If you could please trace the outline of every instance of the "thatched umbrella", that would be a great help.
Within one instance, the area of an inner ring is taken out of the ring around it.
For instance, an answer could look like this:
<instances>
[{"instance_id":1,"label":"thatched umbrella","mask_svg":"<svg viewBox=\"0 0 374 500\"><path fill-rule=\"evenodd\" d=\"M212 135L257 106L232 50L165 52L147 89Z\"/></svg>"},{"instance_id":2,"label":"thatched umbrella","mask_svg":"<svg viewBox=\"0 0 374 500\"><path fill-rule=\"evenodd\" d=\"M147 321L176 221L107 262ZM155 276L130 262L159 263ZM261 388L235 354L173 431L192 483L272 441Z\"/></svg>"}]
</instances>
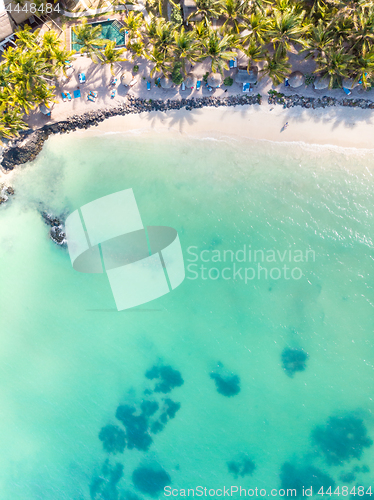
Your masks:
<instances>
[{"instance_id":1,"label":"thatched umbrella","mask_svg":"<svg viewBox=\"0 0 374 500\"><path fill-rule=\"evenodd\" d=\"M172 82L171 78L164 76L160 79L160 84L163 89L169 89L173 86L173 82Z\"/></svg>"},{"instance_id":2,"label":"thatched umbrella","mask_svg":"<svg viewBox=\"0 0 374 500\"><path fill-rule=\"evenodd\" d=\"M207 82L210 87L218 87L223 83L223 79L221 74L217 73L211 73L208 77Z\"/></svg>"},{"instance_id":3,"label":"thatched umbrella","mask_svg":"<svg viewBox=\"0 0 374 500\"><path fill-rule=\"evenodd\" d=\"M194 74L190 73L188 73L184 81L186 87L189 88L195 87L195 86L197 82L197 78Z\"/></svg>"},{"instance_id":4,"label":"thatched umbrella","mask_svg":"<svg viewBox=\"0 0 374 500\"><path fill-rule=\"evenodd\" d=\"M294 88L297 88L301 86L305 83L305 76L299 71L295 71L289 76L288 81L289 85Z\"/></svg>"},{"instance_id":5,"label":"thatched umbrella","mask_svg":"<svg viewBox=\"0 0 374 500\"><path fill-rule=\"evenodd\" d=\"M355 87L359 85L358 82L351 78L344 78L342 82L342 87L346 89L351 90L355 88Z\"/></svg>"},{"instance_id":6,"label":"thatched umbrella","mask_svg":"<svg viewBox=\"0 0 374 500\"><path fill-rule=\"evenodd\" d=\"M125 86L129 86L130 84L133 79L133 77L132 73L128 72L123 72L121 76L121 84Z\"/></svg>"},{"instance_id":7,"label":"thatched umbrella","mask_svg":"<svg viewBox=\"0 0 374 500\"><path fill-rule=\"evenodd\" d=\"M40 112L45 115L49 115L51 112L54 106L54 103L52 103L48 106L44 104L41 104L39 107Z\"/></svg>"},{"instance_id":8,"label":"thatched umbrella","mask_svg":"<svg viewBox=\"0 0 374 500\"><path fill-rule=\"evenodd\" d=\"M329 78L325 77L319 77L317 78L316 78L313 85L316 90L322 90L328 88L329 84Z\"/></svg>"}]
</instances>

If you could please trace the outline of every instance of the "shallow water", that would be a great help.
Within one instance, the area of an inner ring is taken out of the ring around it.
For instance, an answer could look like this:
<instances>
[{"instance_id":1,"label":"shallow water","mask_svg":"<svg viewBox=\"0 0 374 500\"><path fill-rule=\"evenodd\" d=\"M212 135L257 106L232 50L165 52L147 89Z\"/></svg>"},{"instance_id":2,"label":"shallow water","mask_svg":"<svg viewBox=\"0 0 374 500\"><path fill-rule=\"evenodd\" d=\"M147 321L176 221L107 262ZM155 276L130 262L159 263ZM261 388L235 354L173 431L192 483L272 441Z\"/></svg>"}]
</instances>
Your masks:
<instances>
[{"instance_id":1,"label":"shallow water","mask_svg":"<svg viewBox=\"0 0 374 500\"><path fill-rule=\"evenodd\" d=\"M263 142L186 138L177 136L109 134L94 138L78 133L49 139L37 161L23 167L15 177L16 198L0 212L1 310L0 443L0 498L4 500L36 500L131 499L130 492L144 498L151 498L133 478L134 469L142 467L166 471L174 488L241 486L248 488L278 488L292 484L280 481L281 467L286 461L301 469L312 465L334 480L336 485L349 484L339 477L359 466L351 485L369 486L374 475L374 446L347 446L363 452L357 457L348 456L335 465L311 435L316 426L325 426L330 416L362 421L369 437L374 440L373 401L373 235L374 162L370 152ZM117 313L106 276L76 273L72 268L67 250L53 245L39 211L45 209L57 215L66 214L99 197L132 187L145 225L167 225L178 230L185 258L186 279L176 290L152 302ZM150 434L154 443L145 451L134 448L115 455L106 452L98 436L104 426L112 424L125 429L115 415L118 405L132 405L138 410L142 399L155 400L162 404L166 397L181 405L159 434ZM156 383L144 375L154 366L169 366L180 372L184 383L165 394L153 391ZM286 348L303 350L308 355L304 370L291 374L283 369L282 354ZM245 457L255 464L253 473L235 478L226 463ZM125 466L118 483L101 469L106 459ZM286 265L297 279L271 279L269 273ZM218 392L216 380L233 381L231 397ZM230 255L244 248L252 251L252 262L241 262ZM234 265L244 269L232 279ZM94 493L95 479L104 478ZM161 490L153 498L165 498Z\"/></svg>"}]
</instances>

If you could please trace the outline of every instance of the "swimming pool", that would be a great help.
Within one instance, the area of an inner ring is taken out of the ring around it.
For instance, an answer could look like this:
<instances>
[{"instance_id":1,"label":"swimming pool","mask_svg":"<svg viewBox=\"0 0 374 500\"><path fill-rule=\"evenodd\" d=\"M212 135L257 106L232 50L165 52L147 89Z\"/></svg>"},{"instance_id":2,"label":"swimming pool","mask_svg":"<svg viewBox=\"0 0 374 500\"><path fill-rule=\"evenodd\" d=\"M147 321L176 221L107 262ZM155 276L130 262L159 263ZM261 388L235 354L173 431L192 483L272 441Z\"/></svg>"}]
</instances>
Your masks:
<instances>
[{"instance_id":1,"label":"swimming pool","mask_svg":"<svg viewBox=\"0 0 374 500\"><path fill-rule=\"evenodd\" d=\"M106 21L91 23L92 26L100 25L102 26L102 30L100 38L105 39L112 41L116 41L116 44L118 47L126 45L126 40L125 33L120 31L121 25L115 20L108 20ZM73 30L71 30L71 46L72 50L80 51L82 46L76 43L76 36Z\"/></svg>"}]
</instances>

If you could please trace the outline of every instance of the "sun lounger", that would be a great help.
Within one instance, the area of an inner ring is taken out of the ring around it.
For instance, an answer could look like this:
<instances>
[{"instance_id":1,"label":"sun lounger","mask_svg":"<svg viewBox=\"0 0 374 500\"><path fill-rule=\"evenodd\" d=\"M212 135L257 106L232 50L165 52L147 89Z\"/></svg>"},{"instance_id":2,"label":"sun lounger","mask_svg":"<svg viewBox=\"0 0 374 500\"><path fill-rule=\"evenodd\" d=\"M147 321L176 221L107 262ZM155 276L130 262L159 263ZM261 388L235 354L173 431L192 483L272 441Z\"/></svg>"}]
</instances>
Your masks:
<instances>
[{"instance_id":1,"label":"sun lounger","mask_svg":"<svg viewBox=\"0 0 374 500\"><path fill-rule=\"evenodd\" d=\"M72 67L72 63L70 61L66 60L65 63L66 67L68 68Z\"/></svg>"},{"instance_id":2,"label":"sun lounger","mask_svg":"<svg viewBox=\"0 0 374 500\"><path fill-rule=\"evenodd\" d=\"M185 84L183 81L181 85L181 90L184 91L186 90Z\"/></svg>"},{"instance_id":3,"label":"sun lounger","mask_svg":"<svg viewBox=\"0 0 374 500\"><path fill-rule=\"evenodd\" d=\"M79 78L79 82L82 84L86 82L86 78L85 73L81 72L83 73L79 73L78 78Z\"/></svg>"},{"instance_id":4,"label":"sun lounger","mask_svg":"<svg viewBox=\"0 0 374 500\"><path fill-rule=\"evenodd\" d=\"M348 96L351 95L352 91L351 93L351 90L348 89L343 87L343 90Z\"/></svg>"},{"instance_id":5,"label":"sun lounger","mask_svg":"<svg viewBox=\"0 0 374 500\"><path fill-rule=\"evenodd\" d=\"M248 83L243 83L243 92L249 92L250 88L250 84Z\"/></svg>"},{"instance_id":6,"label":"sun lounger","mask_svg":"<svg viewBox=\"0 0 374 500\"><path fill-rule=\"evenodd\" d=\"M151 82L147 81L147 90L150 91L151 89Z\"/></svg>"},{"instance_id":7,"label":"sun lounger","mask_svg":"<svg viewBox=\"0 0 374 500\"><path fill-rule=\"evenodd\" d=\"M116 95L116 89L113 89L111 93L111 98L113 99Z\"/></svg>"},{"instance_id":8,"label":"sun lounger","mask_svg":"<svg viewBox=\"0 0 374 500\"><path fill-rule=\"evenodd\" d=\"M65 93L63 92L61 92L61 94L63 102L66 102L67 101L67 97Z\"/></svg>"},{"instance_id":9,"label":"sun lounger","mask_svg":"<svg viewBox=\"0 0 374 500\"><path fill-rule=\"evenodd\" d=\"M288 78L285 78L285 82L284 83L285 87L291 86L289 84Z\"/></svg>"},{"instance_id":10,"label":"sun lounger","mask_svg":"<svg viewBox=\"0 0 374 500\"><path fill-rule=\"evenodd\" d=\"M130 83L129 85L130 87L134 86L137 82L136 78L133 78Z\"/></svg>"},{"instance_id":11,"label":"sun lounger","mask_svg":"<svg viewBox=\"0 0 374 500\"><path fill-rule=\"evenodd\" d=\"M72 99L72 97L70 93L68 92L66 92L66 94L68 101L71 101Z\"/></svg>"},{"instance_id":12,"label":"sun lounger","mask_svg":"<svg viewBox=\"0 0 374 500\"><path fill-rule=\"evenodd\" d=\"M110 83L111 87L112 86L116 85L117 81L118 81L116 77L113 77Z\"/></svg>"},{"instance_id":13,"label":"sun lounger","mask_svg":"<svg viewBox=\"0 0 374 500\"><path fill-rule=\"evenodd\" d=\"M210 86L208 86L208 91L211 92L212 92L213 88Z\"/></svg>"},{"instance_id":14,"label":"sun lounger","mask_svg":"<svg viewBox=\"0 0 374 500\"><path fill-rule=\"evenodd\" d=\"M78 89L73 92L74 98L78 98L81 97L81 93L79 89Z\"/></svg>"},{"instance_id":15,"label":"sun lounger","mask_svg":"<svg viewBox=\"0 0 374 500\"><path fill-rule=\"evenodd\" d=\"M96 100L96 98L90 94L88 94L87 99L92 102L95 102Z\"/></svg>"},{"instance_id":16,"label":"sun lounger","mask_svg":"<svg viewBox=\"0 0 374 500\"><path fill-rule=\"evenodd\" d=\"M97 98L98 93L95 91L89 91L89 95L90 95L95 98Z\"/></svg>"},{"instance_id":17,"label":"sun lounger","mask_svg":"<svg viewBox=\"0 0 374 500\"><path fill-rule=\"evenodd\" d=\"M196 86L196 90L200 90L201 86L202 81L201 83L201 81L197 81Z\"/></svg>"}]
</instances>

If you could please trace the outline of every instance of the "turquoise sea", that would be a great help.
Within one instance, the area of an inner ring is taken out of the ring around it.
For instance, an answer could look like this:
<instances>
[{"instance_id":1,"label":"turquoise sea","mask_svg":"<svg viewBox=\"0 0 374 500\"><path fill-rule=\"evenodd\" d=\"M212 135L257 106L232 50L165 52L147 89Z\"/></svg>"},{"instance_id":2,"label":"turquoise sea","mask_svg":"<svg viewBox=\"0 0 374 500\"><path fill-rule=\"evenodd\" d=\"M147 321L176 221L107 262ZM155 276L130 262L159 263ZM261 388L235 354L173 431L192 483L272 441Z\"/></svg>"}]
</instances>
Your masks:
<instances>
[{"instance_id":1,"label":"turquoise sea","mask_svg":"<svg viewBox=\"0 0 374 500\"><path fill-rule=\"evenodd\" d=\"M205 487L212 490L240 486L254 496L272 496L271 489L296 488L299 498L304 488L339 488L340 496L352 496L352 488L374 486L374 343L373 339L374 275L373 245L374 163L372 152L244 140L183 137L171 134L107 134L95 137L80 133L49 138L37 160L20 168L13 181L17 196L0 210L1 339L0 344L0 500L127 500L165 498L164 485L176 490ZM74 272L66 248L57 247L48 237L48 227L42 220L40 210L64 216L94 199L132 187L144 224L171 226L178 231L185 259L186 279L174 292L136 308L117 312L107 276ZM232 275L234 266L265 270L251 280ZM294 270L294 278L271 270L285 265ZM243 262L242 249L252 250L252 262Z\"/></svg>"}]
</instances>

